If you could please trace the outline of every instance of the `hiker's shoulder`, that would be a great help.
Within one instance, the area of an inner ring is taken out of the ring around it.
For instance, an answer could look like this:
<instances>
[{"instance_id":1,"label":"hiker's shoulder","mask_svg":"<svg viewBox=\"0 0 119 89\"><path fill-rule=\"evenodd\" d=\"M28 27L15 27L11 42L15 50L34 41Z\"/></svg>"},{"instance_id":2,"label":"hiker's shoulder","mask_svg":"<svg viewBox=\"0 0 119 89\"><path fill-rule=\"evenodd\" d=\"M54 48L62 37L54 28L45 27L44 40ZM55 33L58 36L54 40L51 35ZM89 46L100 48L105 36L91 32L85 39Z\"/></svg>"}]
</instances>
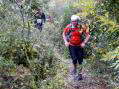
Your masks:
<instances>
[{"instance_id":1,"label":"hiker's shoulder","mask_svg":"<svg viewBox=\"0 0 119 89\"><path fill-rule=\"evenodd\" d=\"M71 26L71 24L69 24L65 26L67 27L65 28L70 28Z\"/></svg>"},{"instance_id":2,"label":"hiker's shoulder","mask_svg":"<svg viewBox=\"0 0 119 89\"><path fill-rule=\"evenodd\" d=\"M66 25L67 26L63 29L66 31L68 31L71 26L71 24L70 24Z\"/></svg>"}]
</instances>

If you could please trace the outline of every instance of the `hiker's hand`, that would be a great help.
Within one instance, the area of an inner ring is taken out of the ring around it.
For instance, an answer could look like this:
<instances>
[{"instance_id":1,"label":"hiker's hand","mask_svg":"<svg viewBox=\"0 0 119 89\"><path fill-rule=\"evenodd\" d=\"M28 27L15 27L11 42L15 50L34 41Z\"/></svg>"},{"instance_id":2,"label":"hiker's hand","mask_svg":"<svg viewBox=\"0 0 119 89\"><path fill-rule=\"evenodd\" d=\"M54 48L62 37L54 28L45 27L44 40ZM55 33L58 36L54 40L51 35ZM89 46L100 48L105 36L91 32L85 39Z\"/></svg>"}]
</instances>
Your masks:
<instances>
[{"instance_id":1,"label":"hiker's hand","mask_svg":"<svg viewBox=\"0 0 119 89\"><path fill-rule=\"evenodd\" d=\"M84 46L85 48L85 43L83 41L81 44L82 49Z\"/></svg>"},{"instance_id":2,"label":"hiker's hand","mask_svg":"<svg viewBox=\"0 0 119 89\"><path fill-rule=\"evenodd\" d=\"M65 42L65 46L69 47L67 46L69 46L69 42Z\"/></svg>"}]
</instances>

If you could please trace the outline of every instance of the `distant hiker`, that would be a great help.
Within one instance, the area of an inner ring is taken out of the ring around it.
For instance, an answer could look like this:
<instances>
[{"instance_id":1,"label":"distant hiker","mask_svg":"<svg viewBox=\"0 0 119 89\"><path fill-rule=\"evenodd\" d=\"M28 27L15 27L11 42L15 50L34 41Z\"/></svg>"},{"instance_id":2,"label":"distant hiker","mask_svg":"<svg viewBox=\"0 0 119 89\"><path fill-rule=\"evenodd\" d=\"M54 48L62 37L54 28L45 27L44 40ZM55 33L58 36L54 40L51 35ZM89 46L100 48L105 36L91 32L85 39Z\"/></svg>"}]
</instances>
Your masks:
<instances>
[{"instance_id":1,"label":"distant hiker","mask_svg":"<svg viewBox=\"0 0 119 89\"><path fill-rule=\"evenodd\" d=\"M67 46L69 48L69 52L72 59L73 69L70 71L72 75L75 75L77 72L77 61L79 65L81 65L83 61L84 55L84 51L83 49L88 41L90 37L89 28L87 24L83 24L82 26L82 24L78 24L78 22L80 19L80 17L75 15L72 15L71 18L71 23L66 26L66 28L64 28L63 37L63 39L66 47ZM84 33L86 37L83 41L82 39L82 36L83 32ZM83 79L82 78L82 74L78 74L80 75L79 78L80 78L79 80Z\"/></svg>"},{"instance_id":2,"label":"distant hiker","mask_svg":"<svg viewBox=\"0 0 119 89\"><path fill-rule=\"evenodd\" d=\"M35 15L35 20L34 24L35 22L35 27L39 29L41 32L42 30L44 22L45 24L46 19L45 15L42 11L41 13L41 9L38 9Z\"/></svg>"}]
</instances>

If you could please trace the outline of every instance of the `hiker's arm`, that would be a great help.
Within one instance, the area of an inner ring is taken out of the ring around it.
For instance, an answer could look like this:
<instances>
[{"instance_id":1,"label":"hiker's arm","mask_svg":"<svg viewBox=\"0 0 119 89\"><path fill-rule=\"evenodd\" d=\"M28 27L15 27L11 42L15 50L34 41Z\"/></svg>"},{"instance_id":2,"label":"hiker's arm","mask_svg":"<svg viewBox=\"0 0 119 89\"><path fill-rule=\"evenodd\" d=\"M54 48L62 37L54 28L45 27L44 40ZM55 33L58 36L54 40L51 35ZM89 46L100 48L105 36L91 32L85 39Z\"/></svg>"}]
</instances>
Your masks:
<instances>
[{"instance_id":1,"label":"hiker's arm","mask_svg":"<svg viewBox=\"0 0 119 89\"><path fill-rule=\"evenodd\" d=\"M89 26L87 25L86 24L83 28L84 32L86 36L85 40L82 42L81 46L84 47L86 43L87 43L90 38Z\"/></svg>"},{"instance_id":2,"label":"hiker's arm","mask_svg":"<svg viewBox=\"0 0 119 89\"><path fill-rule=\"evenodd\" d=\"M66 46L70 45L69 44L69 42L67 42L65 34L66 34L66 29L65 27L63 34L62 34L65 45Z\"/></svg>"},{"instance_id":3,"label":"hiker's arm","mask_svg":"<svg viewBox=\"0 0 119 89\"><path fill-rule=\"evenodd\" d=\"M44 23L46 20L46 15L44 13Z\"/></svg>"},{"instance_id":4,"label":"hiker's arm","mask_svg":"<svg viewBox=\"0 0 119 89\"><path fill-rule=\"evenodd\" d=\"M86 38L83 42L86 44L90 38L89 26L86 25L85 33L86 37Z\"/></svg>"}]
</instances>

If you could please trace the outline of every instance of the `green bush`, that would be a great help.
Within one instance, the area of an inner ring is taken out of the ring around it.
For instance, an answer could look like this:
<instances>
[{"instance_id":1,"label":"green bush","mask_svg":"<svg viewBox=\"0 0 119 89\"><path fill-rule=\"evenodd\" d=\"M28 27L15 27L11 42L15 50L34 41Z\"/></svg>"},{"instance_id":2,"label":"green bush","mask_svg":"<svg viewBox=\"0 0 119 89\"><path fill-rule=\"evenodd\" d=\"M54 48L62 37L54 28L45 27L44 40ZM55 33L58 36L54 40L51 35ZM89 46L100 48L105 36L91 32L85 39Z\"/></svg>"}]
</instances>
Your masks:
<instances>
[{"instance_id":1,"label":"green bush","mask_svg":"<svg viewBox=\"0 0 119 89\"><path fill-rule=\"evenodd\" d=\"M15 75L16 71L16 65L13 61L9 59L10 60L5 59L2 57L0 57L0 75L5 76L11 76Z\"/></svg>"},{"instance_id":2,"label":"green bush","mask_svg":"<svg viewBox=\"0 0 119 89\"><path fill-rule=\"evenodd\" d=\"M13 61L17 64L23 64L23 65L28 67L29 65L29 60L31 60L37 57L38 55L38 54L37 50L33 49L32 44L27 41L23 40L21 40L18 38L16 38L13 36L6 35L6 36L1 37L0 46L0 52L1 56L5 58L5 59L9 59Z\"/></svg>"}]
</instances>

